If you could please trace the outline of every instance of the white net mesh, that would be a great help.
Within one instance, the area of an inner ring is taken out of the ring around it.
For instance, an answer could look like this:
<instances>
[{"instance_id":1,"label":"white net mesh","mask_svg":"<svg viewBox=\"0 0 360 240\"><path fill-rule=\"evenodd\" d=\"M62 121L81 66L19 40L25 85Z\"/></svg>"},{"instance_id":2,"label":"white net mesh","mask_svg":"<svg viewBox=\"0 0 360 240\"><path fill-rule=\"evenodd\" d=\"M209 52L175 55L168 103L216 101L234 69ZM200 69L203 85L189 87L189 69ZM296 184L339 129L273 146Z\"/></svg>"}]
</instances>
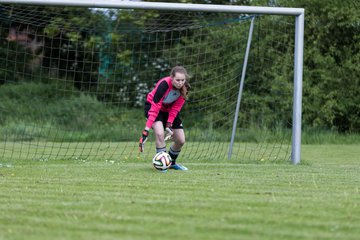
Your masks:
<instances>
[{"instance_id":1,"label":"white net mesh","mask_svg":"<svg viewBox=\"0 0 360 240\"><path fill-rule=\"evenodd\" d=\"M1 133L0 152L3 158L20 159L49 159L86 158L95 159L152 158L155 147L152 135L147 143L145 153L140 155L138 151L138 140L145 123L143 107L146 95L160 78L169 75L171 68L176 65L185 65L191 76L190 83L192 87L188 100L181 113L187 140L180 157L207 161L227 158L248 34L251 16L233 14L107 9L6 5L0 5L0 96L0 129ZM293 18L274 16L256 16L254 34L240 110L232 160L244 162L289 160L292 105L293 53Z\"/></svg>"}]
</instances>

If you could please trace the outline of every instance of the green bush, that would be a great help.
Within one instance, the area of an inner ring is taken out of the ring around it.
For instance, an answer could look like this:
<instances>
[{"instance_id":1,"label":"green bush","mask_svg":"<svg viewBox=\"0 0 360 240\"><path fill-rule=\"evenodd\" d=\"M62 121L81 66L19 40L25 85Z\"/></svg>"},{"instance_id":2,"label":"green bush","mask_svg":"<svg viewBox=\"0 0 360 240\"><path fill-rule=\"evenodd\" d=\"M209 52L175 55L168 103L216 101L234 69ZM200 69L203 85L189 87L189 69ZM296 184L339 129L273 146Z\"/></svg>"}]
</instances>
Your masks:
<instances>
[{"instance_id":1,"label":"green bush","mask_svg":"<svg viewBox=\"0 0 360 240\"><path fill-rule=\"evenodd\" d=\"M15 84L8 84L0 86L0 124L3 138L6 136L18 140L30 140L34 138L43 138L55 140L65 140L70 141L75 138L78 141L91 141L112 140L129 139L129 132L135 129L141 129L140 124L143 124L143 113L139 109L129 110L106 104L98 100L93 96L74 89L60 90L58 85L51 83L22 82Z\"/></svg>"}]
</instances>

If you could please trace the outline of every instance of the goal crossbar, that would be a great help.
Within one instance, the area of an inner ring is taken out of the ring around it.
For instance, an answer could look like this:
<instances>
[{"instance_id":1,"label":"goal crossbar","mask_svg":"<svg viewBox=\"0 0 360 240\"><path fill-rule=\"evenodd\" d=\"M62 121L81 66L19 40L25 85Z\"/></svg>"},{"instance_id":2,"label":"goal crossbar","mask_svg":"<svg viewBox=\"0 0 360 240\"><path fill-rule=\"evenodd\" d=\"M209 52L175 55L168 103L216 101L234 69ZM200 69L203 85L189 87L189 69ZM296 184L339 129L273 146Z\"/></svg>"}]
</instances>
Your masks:
<instances>
[{"instance_id":1,"label":"goal crossbar","mask_svg":"<svg viewBox=\"0 0 360 240\"><path fill-rule=\"evenodd\" d=\"M235 13L256 14L290 15L297 16L304 14L304 9L300 8L271 7L242 6L227 5L205 4L177 3L151 2L136 2L128 1L106 0L0 0L0 3L22 4L31 5L41 5L66 6L88 7L99 8L112 8L135 9L169 10L186 11L196 11L219 12Z\"/></svg>"}]
</instances>

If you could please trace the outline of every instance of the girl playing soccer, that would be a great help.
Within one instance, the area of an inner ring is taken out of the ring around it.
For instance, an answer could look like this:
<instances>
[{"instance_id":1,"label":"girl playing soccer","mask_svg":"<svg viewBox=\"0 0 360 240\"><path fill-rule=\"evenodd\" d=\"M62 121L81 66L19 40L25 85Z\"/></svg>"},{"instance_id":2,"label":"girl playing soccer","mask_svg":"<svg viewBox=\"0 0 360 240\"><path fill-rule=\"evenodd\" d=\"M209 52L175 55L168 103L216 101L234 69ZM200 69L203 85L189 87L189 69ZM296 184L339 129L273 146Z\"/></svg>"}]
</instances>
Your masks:
<instances>
[{"instance_id":1,"label":"girl playing soccer","mask_svg":"<svg viewBox=\"0 0 360 240\"><path fill-rule=\"evenodd\" d=\"M154 132L155 138L156 152L166 151L166 145L165 141L168 139L173 139L173 144L170 146L169 153L172 159L172 163L170 168L177 170L187 170L187 168L175 162L180 153L182 147L185 143L185 137L182 122L179 116L182 107L185 102L190 86L188 82L189 77L185 68L181 66L176 66L171 71L170 76L160 79L153 90L148 95L145 104L145 115L147 119L146 124L139 142L139 151L144 152L144 145L148 137L150 128L152 128Z\"/></svg>"}]
</instances>

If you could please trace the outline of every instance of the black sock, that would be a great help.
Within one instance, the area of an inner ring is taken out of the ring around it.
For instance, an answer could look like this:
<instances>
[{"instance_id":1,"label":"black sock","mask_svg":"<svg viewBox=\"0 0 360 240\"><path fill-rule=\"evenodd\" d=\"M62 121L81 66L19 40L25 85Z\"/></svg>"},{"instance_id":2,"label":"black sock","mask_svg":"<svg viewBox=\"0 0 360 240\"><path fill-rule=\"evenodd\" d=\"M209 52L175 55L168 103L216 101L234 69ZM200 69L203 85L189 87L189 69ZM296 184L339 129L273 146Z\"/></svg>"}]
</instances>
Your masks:
<instances>
[{"instance_id":1,"label":"black sock","mask_svg":"<svg viewBox=\"0 0 360 240\"><path fill-rule=\"evenodd\" d=\"M169 154L172 159L172 164L176 164L176 160L178 156L179 155L181 150L177 151L173 150L172 147L170 147Z\"/></svg>"}]
</instances>

